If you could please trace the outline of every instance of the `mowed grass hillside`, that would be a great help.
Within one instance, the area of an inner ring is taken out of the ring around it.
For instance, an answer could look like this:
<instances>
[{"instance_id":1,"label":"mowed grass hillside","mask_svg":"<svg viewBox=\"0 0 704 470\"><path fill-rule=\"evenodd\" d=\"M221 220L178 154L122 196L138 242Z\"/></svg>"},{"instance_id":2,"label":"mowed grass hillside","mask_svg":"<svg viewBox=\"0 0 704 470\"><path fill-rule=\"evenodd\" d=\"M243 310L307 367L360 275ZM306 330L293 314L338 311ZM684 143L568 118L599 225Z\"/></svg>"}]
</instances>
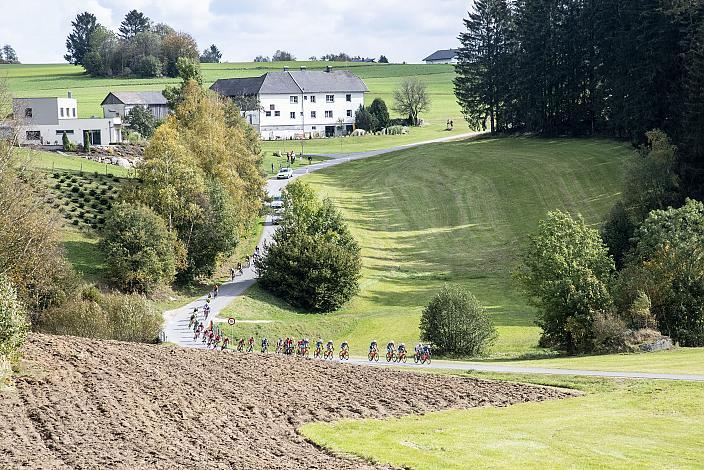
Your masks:
<instances>
[{"instance_id":1,"label":"mowed grass hillside","mask_svg":"<svg viewBox=\"0 0 704 470\"><path fill-rule=\"evenodd\" d=\"M370 91L366 98L367 105L376 97L382 97L390 108L393 102L392 94L404 78L415 76L427 83L432 105L430 110L421 116L427 122L424 127L411 129L409 135L397 136L369 136L357 138L333 139L322 139L304 142L304 151L308 153L334 153L360 151L391 147L408 143L429 140L468 131L453 93L454 67L448 65L327 63L329 62L282 62L278 63L237 63L201 64L205 87L220 78L228 78L257 76L270 71L280 71L285 66L297 68L304 64L309 70L319 70L329 65L337 69L346 69L360 76L366 83ZM167 86L177 84L180 80L169 78L141 79L107 78L93 78L84 73L82 68L66 64L21 65L0 65L0 79L6 79L12 93L17 97L35 97L64 96L68 89L78 101L79 117L102 116L101 102L110 91L161 90ZM270 155L274 151L301 151L301 142L263 142L263 150ZM445 131L447 119L452 119L455 125L454 132Z\"/></svg>"},{"instance_id":2,"label":"mowed grass hillside","mask_svg":"<svg viewBox=\"0 0 704 470\"><path fill-rule=\"evenodd\" d=\"M628 145L608 140L502 138L429 145L333 167L304 177L323 195L331 197L342 210L362 248L363 274L360 294L339 312L329 315L298 314L256 288L236 300L225 315L273 323L241 323L230 332L234 337L251 333L272 338L291 334L351 341L352 354L365 355L370 340L415 343L419 338L418 322L422 309L444 283L458 284L472 291L491 313L500 334L491 357L512 358L528 354L542 354L537 345L539 330L535 323L535 313L513 284L511 274L518 262L521 246L549 210L560 209L584 216L588 223L597 225L620 193L623 160L633 152Z\"/></svg>"},{"instance_id":3,"label":"mowed grass hillside","mask_svg":"<svg viewBox=\"0 0 704 470\"><path fill-rule=\"evenodd\" d=\"M620 380L568 377L546 377L522 375L472 374L479 378L501 379L573 388L585 392L584 396L571 399L513 405L505 408L485 408L445 411L426 415L384 420L347 420L331 424L314 423L303 426L300 431L306 438L335 452L350 453L371 461L408 469L530 468L701 468L701 447L704 442L704 409L700 406L704 395L704 384L683 382Z\"/></svg>"}]
</instances>

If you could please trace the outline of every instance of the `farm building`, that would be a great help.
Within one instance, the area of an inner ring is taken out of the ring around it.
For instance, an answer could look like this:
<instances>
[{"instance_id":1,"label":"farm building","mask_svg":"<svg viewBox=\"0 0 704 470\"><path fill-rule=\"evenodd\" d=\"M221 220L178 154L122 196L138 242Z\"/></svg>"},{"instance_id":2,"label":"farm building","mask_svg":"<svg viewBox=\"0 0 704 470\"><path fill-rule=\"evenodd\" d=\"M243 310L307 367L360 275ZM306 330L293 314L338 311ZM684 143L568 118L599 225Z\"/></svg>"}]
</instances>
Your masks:
<instances>
[{"instance_id":1,"label":"farm building","mask_svg":"<svg viewBox=\"0 0 704 470\"><path fill-rule=\"evenodd\" d=\"M147 108L156 119L163 120L170 112L167 101L161 91L119 91L117 92L110 92L102 102L103 111L104 117L108 118L115 117L124 117L136 106L141 106Z\"/></svg>"},{"instance_id":2,"label":"farm building","mask_svg":"<svg viewBox=\"0 0 704 470\"><path fill-rule=\"evenodd\" d=\"M458 49L449 49L445 50L439 50L422 60L427 64L456 64L457 62Z\"/></svg>"},{"instance_id":3,"label":"farm building","mask_svg":"<svg viewBox=\"0 0 704 470\"><path fill-rule=\"evenodd\" d=\"M84 144L84 132L87 130L89 141L92 145L103 146L113 143L122 142L121 121L120 117L108 118L96 118L78 119L77 100L73 98L70 91L65 98L54 97L46 98L13 98L13 117L18 121L20 130L18 138L20 144L50 145L61 145L64 132L70 141L76 144Z\"/></svg>"},{"instance_id":4,"label":"farm building","mask_svg":"<svg viewBox=\"0 0 704 470\"><path fill-rule=\"evenodd\" d=\"M357 76L347 71L336 71L329 67L322 71L310 71L301 66L300 70L291 71L286 68L279 72L269 72L259 77L224 79L217 80L210 88L218 93L231 98L240 105L247 120L260 134L263 140L316 138L347 134L353 131L356 111L364 102L364 95L368 90L364 82Z\"/></svg>"}]
</instances>

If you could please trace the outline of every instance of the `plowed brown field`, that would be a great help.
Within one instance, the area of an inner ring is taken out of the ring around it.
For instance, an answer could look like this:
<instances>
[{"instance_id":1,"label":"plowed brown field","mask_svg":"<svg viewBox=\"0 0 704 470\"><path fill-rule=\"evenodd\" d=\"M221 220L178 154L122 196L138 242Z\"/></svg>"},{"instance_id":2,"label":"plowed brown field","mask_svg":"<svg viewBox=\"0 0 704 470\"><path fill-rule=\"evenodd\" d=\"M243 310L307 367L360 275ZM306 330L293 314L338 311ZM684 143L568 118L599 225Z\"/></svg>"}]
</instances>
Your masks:
<instances>
[{"instance_id":1,"label":"plowed brown field","mask_svg":"<svg viewBox=\"0 0 704 470\"><path fill-rule=\"evenodd\" d=\"M369 468L372 464L351 458L331 455L315 447L295 432L299 425L313 421L330 421L345 418L376 418L424 413L440 409L511 405L515 403L568 397L572 393L548 388L329 363L268 355L225 353L32 334L24 350L23 372L15 379L15 386L0 392L0 468L120 468L124 469L153 468Z\"/></svg>"}]
</instances>

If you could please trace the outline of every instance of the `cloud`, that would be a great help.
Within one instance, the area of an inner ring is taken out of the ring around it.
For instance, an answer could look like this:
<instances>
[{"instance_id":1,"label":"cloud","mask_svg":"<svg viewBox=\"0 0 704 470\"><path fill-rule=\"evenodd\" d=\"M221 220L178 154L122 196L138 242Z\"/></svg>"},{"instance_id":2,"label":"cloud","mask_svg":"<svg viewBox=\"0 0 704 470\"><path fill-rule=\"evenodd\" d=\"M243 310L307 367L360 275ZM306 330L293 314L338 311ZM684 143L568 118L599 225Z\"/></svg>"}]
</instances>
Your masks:
<instances>
[{"instance_id":1,"label":"cloud","mask_svg":"<svg viewBox=\"0 0 704 470\"><path fill-rule=\"evenodd\" d=\"M358 0L351 2L336 0L95 0L27 0L12 3L8 0L1 0L4 4L0 21L0 42L12 44L24 63L41 63L62 62L65 38L71 29L70 22L79 12L91 10L106 27L116 28L127 11L134 8L142 11L154 21L167 23L175 28L193 34L202 50L214 42L223 52L223 59L230 61L250 61L257 55L270 55L279 48L289 50L301 59L342 51L355 55L375 57L383 53L394 61L417 62L436 49L456 46L463 19L470 4L465 0Z\"/></svg>"}]
</instances>

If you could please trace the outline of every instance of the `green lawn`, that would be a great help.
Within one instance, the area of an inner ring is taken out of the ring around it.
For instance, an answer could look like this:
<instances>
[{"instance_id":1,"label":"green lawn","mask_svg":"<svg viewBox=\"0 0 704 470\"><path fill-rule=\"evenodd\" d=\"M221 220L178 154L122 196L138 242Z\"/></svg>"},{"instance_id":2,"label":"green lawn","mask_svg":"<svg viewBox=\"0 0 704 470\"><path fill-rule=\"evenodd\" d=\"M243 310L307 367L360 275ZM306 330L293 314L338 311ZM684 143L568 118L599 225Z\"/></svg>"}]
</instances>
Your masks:
<instances>
[{"instance_id":1,"label":"green lawn","mask_svg":"<svg viewBox=\"0 0 704 470\"><path fill-rule=\"evenodd\" d=\"M511 361L509 365L514 366L552 368L595 370L625 372L630 371L660 373L678 373L704 375L704 348L677 348L672 350L652 353L607 355L575 357L565 357L531 360ZM499 365L507 365L500 363L495 363Z\"/></svg>"},{"instance_id":2,"label":"green lawn","mask_svg":"<svg viewBox=\"0 0 704 470\"><path fill-rule=\"evenodd\" d=\"M431 102L430 110L421 115L426 124L404 136L376 136L336 139L321 139L303 142L306 153L334 153L370 150L384 148L456 134L468 131L453 93L454 66L448 65L327 63L323 62L292 62L288 63L239 63L201 64L205 86L209 86L218 78L228 78L258 76L268 71L280 70L286 65L293 69L305 64L309 70L321 69L328 65L352 71L363 79L370 90L366 98L367 105L376 97L382 97L390 108L393 102L392 92L405 77L417 76L427 83ZM129 90L163 90L166 86L177 84L179 80L168 78L148 79L92 78L83 73L82 68L66 64L22 64L18 65L0 65L0 78L6 78L10 90L16 97L31 97L64 96L69 89L78 101L79 117L102 116L101 102L110 91ZM301 149L301 141L263 142L263 150L269 154L276 150L295 150L298 154ZM455 125L454 132L445 131L447 119L452 119ZM270 169L270 161L264 167ZM391 110L392 117L396 114Z\"/></svg>"},{"instance_id":3,"label":"green lawn","mask_svg":"<svg viewBox=\"0 0 704 470\"><path fill-rule=\"evenodd\" d=\"M704 443L704 407L700 406L704 398L704 384L656 381L630 381L602 379L485 374L477 376L576 388L586 392L585 396L563 400L514 405L509 407L443 411L426 415L384 420L347 420L332 424L316 423L303 426L299 431L308 439L335 452L352 454L373 461L409 469L520 468L693 468L702 466L701 448Z\"/></svg>"},{"instance_id":4,"label":"green lawn","mask_svg":"<svg viewBox=\"0 0 704 470\"><path fill-rule=\"evenodd\" d=\"M75 156L66 156L53 152L42 151L29 148L19 148L15 150L21 162L27 162L29 166L42 170L80 172L106 174L122 177L129 176L130 171L119 166L103 164Z\"/></svg>"},{"instance_id":5,"label":"green lawn","mask_svg":"<svg viewBox=\"0 0 704 470\"><path fill-rule=\"evenodd\" d=\"M240 325L232 332L233 336L253 333L272 337L289 334L329 337L336 341L349 340L353 354L364 355L371 339L411 343L418 340L418 321L422 309L443 283L456 283L470 289L489 309L501 335L491 354L492 358L514 358L529 354L548 354L536 347L539 334L533 310L516 290L509 275L516 265L521 244L548 210L559 208L582 214L589 223L597 224L614 202L620 188L623 161L632 151L627 145L607 140L504 138L429 145L330 168L304 177L324 195L332 197L340 207L362 247L363 275L360 294L337 313L321 316L299 314L255 288L236 300L224 315L273 322Z\"/></svg>"}]
</instances>

